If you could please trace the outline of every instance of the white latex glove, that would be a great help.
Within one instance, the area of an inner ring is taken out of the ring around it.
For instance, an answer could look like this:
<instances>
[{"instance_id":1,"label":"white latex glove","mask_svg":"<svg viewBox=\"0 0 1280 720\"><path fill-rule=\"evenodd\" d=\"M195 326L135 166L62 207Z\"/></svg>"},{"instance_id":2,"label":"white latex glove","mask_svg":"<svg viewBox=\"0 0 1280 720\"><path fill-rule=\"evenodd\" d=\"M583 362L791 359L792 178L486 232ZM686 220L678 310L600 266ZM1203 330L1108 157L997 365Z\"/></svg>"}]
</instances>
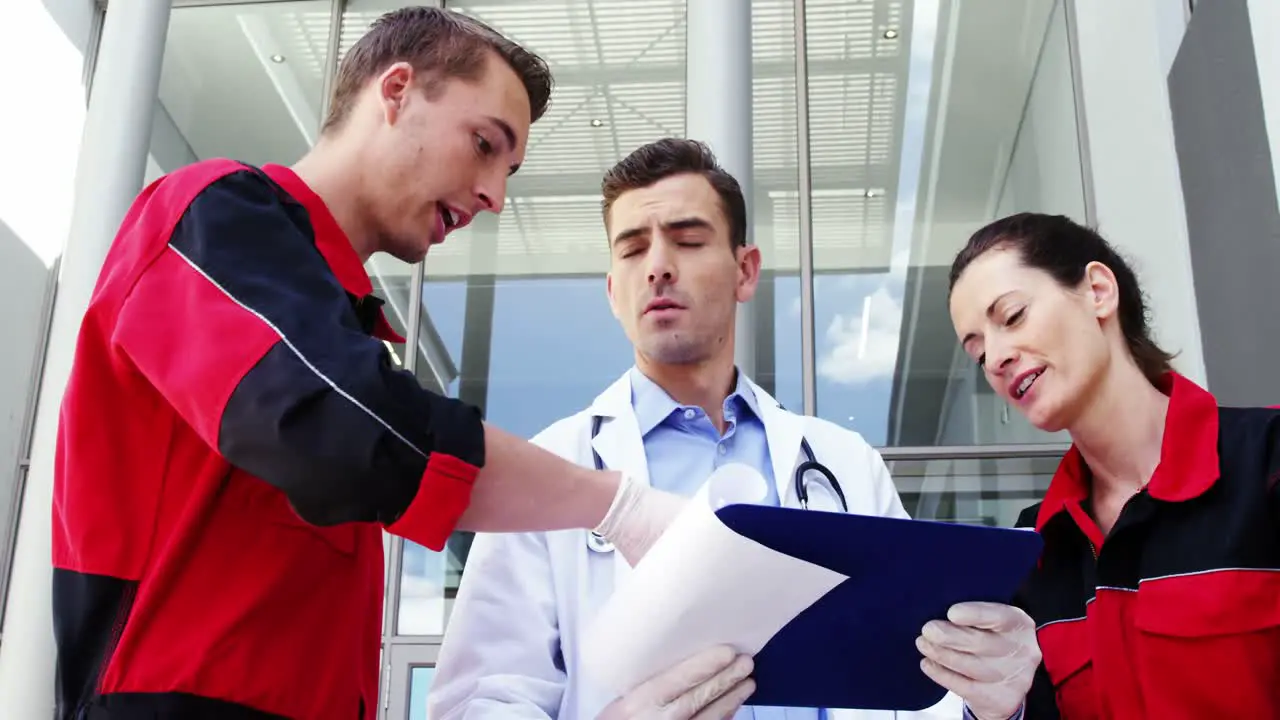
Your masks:
<instances>
[{"instance_id":1,"label":"white latex glove","mask_svg":"<svg viewBox=\"0 0 1280 720\"><path fill-rule=\"evenodd\" d=\"M612 544L628 563L633 566L639 562L684 507L687 500L682 497L654 489L632 479L630 475L624 474L612 504L601 524L594 531Z\"/></svg>"},{"instance_id":2,"label":"white latex glove","mask_svg":"<svg viewBox=\"0 0 1280 720\"><path fill-rule=\"evenodd\" d=\"M978 720L1008 720L1022 706L1042 657L1038 645L1034 622L1025 612L1012 606L981 602L958 603L949 609L947 621L934 620L925 625L916 645L923 655L922 670L937 683L961 697Z\"/></svg>"},{"instance_id":3,"label":"white latex glove","mask_svg":"<svg viewBox=\"0 0 1280 720\"><path fill-rule=\"evenodd\" d=\"M748 677L754 666L750 656L736 654L731 647L718 646L698 653L652 678L613 702L602 711L597 720L720 720L731 717L754 691L756 683Z\"/></svg>"}]
</instances>

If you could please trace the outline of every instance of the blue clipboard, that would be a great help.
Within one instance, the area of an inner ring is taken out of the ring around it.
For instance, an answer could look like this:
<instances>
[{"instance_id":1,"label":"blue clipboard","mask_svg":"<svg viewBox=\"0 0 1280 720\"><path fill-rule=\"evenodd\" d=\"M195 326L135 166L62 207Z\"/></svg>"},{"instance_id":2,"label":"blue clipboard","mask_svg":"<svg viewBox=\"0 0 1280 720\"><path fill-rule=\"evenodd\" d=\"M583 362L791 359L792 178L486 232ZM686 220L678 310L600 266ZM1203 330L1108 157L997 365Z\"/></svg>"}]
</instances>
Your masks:
<instances>
[{"instance_id":1,"label":"blue clipboard","mask_svg":"<svg viewBox=\"0 0 1280 720\"><path fill-rule=\"evenodd\" d=\"M947 692L920 670L921 656L914 643L924 625L932 619L944 619L951 604L967 601L1009 602L1037 562L1043 545L1040 535L1033 531L741 504L720 508L716 514L729 529L778 552L816 564L849 577L779 631L754 658L756 688L747 705L909 711L926 709L941 701Z\"/></svg>"}]
</instances>

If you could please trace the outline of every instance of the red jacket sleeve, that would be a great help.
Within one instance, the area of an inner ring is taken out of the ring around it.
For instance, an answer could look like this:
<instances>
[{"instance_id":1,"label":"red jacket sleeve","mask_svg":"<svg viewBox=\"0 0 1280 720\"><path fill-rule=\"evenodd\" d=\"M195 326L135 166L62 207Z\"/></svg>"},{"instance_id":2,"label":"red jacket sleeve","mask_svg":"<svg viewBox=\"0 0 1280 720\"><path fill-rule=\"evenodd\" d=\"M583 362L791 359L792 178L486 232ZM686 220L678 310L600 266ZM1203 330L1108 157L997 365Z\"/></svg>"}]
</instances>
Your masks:
<instances>
[{"instance_id":1,"label":"red jacket sleeve","mask_svg":"<svg viewBox=\"0 0 1280 720\"><path fill-rule=\"evenodd\" d=\"M351 301L317 249L305 211L265 177L249 169L217 179L194 199L170 236L168 247L144 270L120 309L112 342L210 446L232 463L282 490L301 518L318 525L377 520L391 531L433 549L440 549L470 501L472 483L484 461L484 434L478 409L424 390L411 374L394 367L384 345L364 332Z\"/></svg>"}]
</instances>

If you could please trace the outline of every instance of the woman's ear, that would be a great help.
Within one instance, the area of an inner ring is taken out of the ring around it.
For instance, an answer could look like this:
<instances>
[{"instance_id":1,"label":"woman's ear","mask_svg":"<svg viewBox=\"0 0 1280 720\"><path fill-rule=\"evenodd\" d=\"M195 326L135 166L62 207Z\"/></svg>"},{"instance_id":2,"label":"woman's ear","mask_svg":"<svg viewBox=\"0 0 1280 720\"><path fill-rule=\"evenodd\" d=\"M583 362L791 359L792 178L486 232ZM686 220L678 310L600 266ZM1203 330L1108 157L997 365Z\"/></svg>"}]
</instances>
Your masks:
<instances>
[{"instance_id":1,"label":"woman's ear","mask_svg":"<svg viewBox=\"0 0 1280 720\"><path fill-rule=\"evenodd\" d=\"M1103 263L1095 261L1086 265L1084 283L1088 297L1095 315L1100 320L1112 317L1118 312L1119 304L1119 286L1113 271Z\"/></svg>"}]
</instances>

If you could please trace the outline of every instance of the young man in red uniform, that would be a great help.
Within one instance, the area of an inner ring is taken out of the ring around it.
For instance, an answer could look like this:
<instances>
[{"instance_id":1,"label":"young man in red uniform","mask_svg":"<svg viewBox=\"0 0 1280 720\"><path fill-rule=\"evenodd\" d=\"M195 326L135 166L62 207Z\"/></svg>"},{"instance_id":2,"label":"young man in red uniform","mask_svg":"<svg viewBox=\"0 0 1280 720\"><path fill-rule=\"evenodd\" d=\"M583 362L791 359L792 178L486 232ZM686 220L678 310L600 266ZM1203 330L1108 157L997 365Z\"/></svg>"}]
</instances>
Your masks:
<instances>
[{"instance_id":1,"label":"young man in red uniform","mask_svg":"<svg viewBox=\"0 0 1280 720\"><path fill-rule=\"evenodd\" d=\"M679 508L679 501L615 474L586 470L484 424L477 409L424 391L410 374L393 367L381 339L395 339L362 265L379 250L412 264L481 211L501 212L507 178L523 160L529 127L545 111L552 80L544 62L481 24L441 9L409 8L385 15L343 60L320 142L297 166L253 168L228 160L209 160L173 172L145 189L129 212L107 258L82 326L61 419L54 505L54 627L58 650L58 718L369 720L376 715L382 608L384 529L439 551L452 530L505 531L594 528L635 562Z\"/></svg>"}]
</instances>

